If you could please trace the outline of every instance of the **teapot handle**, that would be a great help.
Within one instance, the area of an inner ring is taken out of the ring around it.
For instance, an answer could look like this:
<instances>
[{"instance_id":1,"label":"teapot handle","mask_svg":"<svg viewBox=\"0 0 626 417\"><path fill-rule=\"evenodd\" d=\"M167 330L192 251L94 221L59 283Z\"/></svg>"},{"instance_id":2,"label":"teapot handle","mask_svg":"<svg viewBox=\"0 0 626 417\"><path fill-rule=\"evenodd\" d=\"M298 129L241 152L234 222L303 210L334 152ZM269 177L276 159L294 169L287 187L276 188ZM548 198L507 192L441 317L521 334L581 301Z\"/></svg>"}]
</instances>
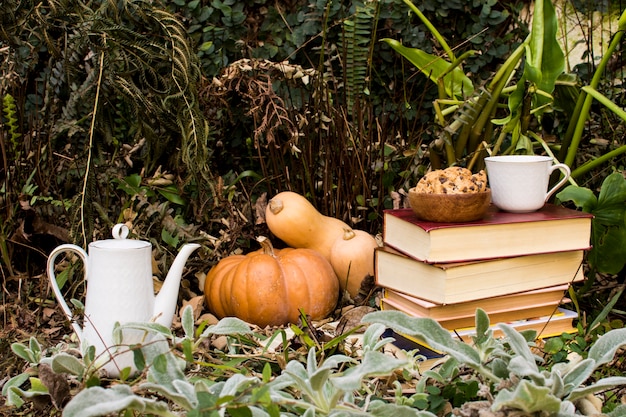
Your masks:
<instances>
[{"instance_id":1,"label":"teapot handle","mask_svg":"<svg viewBox=\"0 0 626 417\"><path fill-rule=\"evenodd\" d=\"M81 248L72 244L65 244L57 247L49 255L47 263L47 268L49 280L56 298L61 306L63 311L70 321L73 328L78 337L82 342L82 329L76 321L62 294L58 285L54 271L54 261L58 255L64 252L74 252L82 259L84 266L84 279L87 280L88 256L86 252Z\"/></svg>"}]
</instances>

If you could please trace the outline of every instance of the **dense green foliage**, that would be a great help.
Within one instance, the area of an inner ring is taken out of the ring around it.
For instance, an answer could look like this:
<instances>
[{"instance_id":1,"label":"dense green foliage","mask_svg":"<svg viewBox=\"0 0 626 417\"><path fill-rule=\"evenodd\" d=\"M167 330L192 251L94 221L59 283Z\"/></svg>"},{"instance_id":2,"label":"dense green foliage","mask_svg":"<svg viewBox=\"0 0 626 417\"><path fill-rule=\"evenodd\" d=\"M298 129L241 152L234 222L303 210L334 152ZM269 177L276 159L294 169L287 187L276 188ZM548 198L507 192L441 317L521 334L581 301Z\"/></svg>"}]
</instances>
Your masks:
<instances>
[{"instance_id":1,"label":"dense green foliage","mask_svg":"<svg viewBox=\"0 0 626 417\"><path fill-rule=\"evenodd\" d=\"M159 166L180 175L179 191L190 203L181 214L202 222L211 220L201 215L204 207L220 204L220 180L230 187L240 174L250 198L288 188L310 195L322 211L352 221L367 220L360 227L377 229L379 209L391 206L389 192L401 189L427 168L422 163L422 148L432 134L431 102L437 92L379 38L392 37L408 45L437 52L427 33L398 2L388 0L377 2L288 2L278 6L260 1L176 1L163 4L148 1L100 2L2 2L2 39L4 60L9 64L1 85L3 94L14 98L20 115L20 132L26 136L37 130L37 141L26 144L21 156L35 150L40 159L35 193L58 201L80 197L81 213L70 217L89 226L83 231L74 231L77 240L102 215L94 205L117 194L111 184L105 188L95 187L117 170L123 176L140 172L152 177ZM522 5L501 3L426 1L422 7L459 51L481 45L482 52L467 63L468 70L486 77L525 35L526 27L513 25ZM270 73L264 66L240 75L218 96L211 77L223 77L230 66L240 60L284 62L315 73L310 83L294 83L289 74ZM24 172L14 178L7 200L13 202L31 172ZM63 171L67 178L51 182L52 171L72 160L72 169ZM106 214L118 216L119 205ZM32 159L25 166L34 169ZM268 106L275 111L265 114Z\"/></svg>"},{"instance_id":2,"label":"dense green foliage","mask_svg":"<svg viewBox=\"0 0 626 417\"><path fill-rule=\"evenodd\" d=\"M534 21L525 13L526 1L426 0L414 4L425 18L420 18L401 0L305 1L225 0L94 0L8 0L0 2L0 139L3 165L0 169L0 256L4 294L19 294L2 310L11 335L0 342L6 352L12 339L27 340L20 327L31 325L40 336L42 327L63 339L40 321L50 302L43 275L46 253L64 240L83 244L104 237L113 222L130 222L137 237L153 241L156 267L167 270L165 253L192 239L204 245L183 284L180 297L187 300L200 295L199 277L216 261L234 251L247 251L254 236L268 233L261 214L265 199L286 188L306 195L322 213L344 219L349 225L375 233L381 230L381 210L403 202L403 195L433 164L433 144L445 146L450 125L461 130L479 113L461 113L483 99L493 99L484 120L514 127L493 138L489 129L474 145L502 145L502 150L550 152L572 164L575 182L560 195L561 202L594 212L594 248L587 263L588 287L570 295L580 312L579 334L557 338L545 351L553 354L544 369L531 360L525 343L512 333L513 346L493 341L486 345L498 360L519 365L511 381L518 383L501 404L518 406L530 379L559 384L558 371L571 352L585 356L598 337L623 323L606 317L625 313L618 303L622 293L624 223L624 104L622 44L626 13L613 31L609 53L593 62L594 50L584 52L588 62L577 66L574 73L554 78L563 66L553 36L559 21L551 9ZM155 365L145 374L157 384L135 381L137 389L102 387L113 403L122 399L128 407L112 406L111 413L127 408L171 415L170 405L195 415L249 414L251 409L278 416L280 406L285 415L387 415L411 408L407 415L441 411L449 401L456 406L485 394L475 378L459 378L458 367L450 365L431 377L437 383L417 385L416 365L380 359L378 326L366 334L367 355L338 355L344 336L322 343L307 322L292 327L296 337L288 341L283 329L270 337L284 340L281 355L261 359L252 350L266 335L249 336L247 329L227 331L226 352L213 348L215 328L194 327L187 309L181 336L160 328L172 345L166 352L151 351ZM14 351L32 367L48 364L74 376L83 393L70 410L99 399L101 381L90 366L88 353L80 360L62 351L67 341L51 348L57 359L46 360L35 338L28 344L12 344ZM562 389L541 387L530 393L542 395L553 409L563 406L571 411L570 396L596 368L588 359ZM7 372L17 377L3 390L17 405L19 398L47 394L35 371L22 372L12 360ZM447 70L455 71L478 95L437 82ZM466 164L473 151L459 146L444 162ZM64 290L79 299L82 294L68 267ZM415 384L421 391L408 398L393 378ZM613 344L595 350L612 353L624 334L612 332ZM469 372L488 370L470 354ZM545 91L538 87L543 73L551 73ZM413 51L419 59L409 60L398 51ZM198 371L194 377L183 373L183 368ZM548 66L541 60L556 57Z\"/></svg>"}]
</instances>

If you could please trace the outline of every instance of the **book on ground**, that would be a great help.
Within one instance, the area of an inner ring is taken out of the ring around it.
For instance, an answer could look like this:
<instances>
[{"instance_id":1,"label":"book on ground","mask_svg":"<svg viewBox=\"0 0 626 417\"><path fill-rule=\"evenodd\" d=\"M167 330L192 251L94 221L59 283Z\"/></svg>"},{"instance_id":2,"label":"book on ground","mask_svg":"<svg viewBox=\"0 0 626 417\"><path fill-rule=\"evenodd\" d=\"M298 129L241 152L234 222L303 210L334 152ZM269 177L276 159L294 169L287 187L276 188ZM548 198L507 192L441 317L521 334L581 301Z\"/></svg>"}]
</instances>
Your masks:
<instances>
[{"instance_id":1,"label":"book on ground","mask_svg":"<svg viewBox=\"0 0 626 417\"><path fill-rule=\"evenodd\" d=\"M443 363L448 357L447 355L440 353L417 341L417 339L406 337L401 334L397 333L390 329L386 329L382 336L384 338L391 337L395 340L390 344L396 348L391 352L397 357L406 357L406 352L413 351L417 360L416 363L420 372L423 372ZM401 352L396 352L397 349Z\"/></svg>"},{"instance_id":2,"label":"book on ground","mask_svg":"<svg viewBox=\"0 0 626 417\"><path fill-rule=\"evenodd\" d=\"M509 257L532 254L583 249L588 249L590 245L591 221L592 215L584 212L546 203L542 209L529 213L510 213L501 211L492 206L484 218L477 221L461 223L443 223L422 221L417 218L411 209L388 209L383 212L383 239L386 244L406 254L429 263L454 262L490 258Z\"/></svg>"},{"instance_id":3,"label":"book on ground","mask_svg":"<svg viewBox=\"0 0 626 417\"><path fill-rule=\"evenodd\" d=\"M449 330L474 326L476 309L480 308L485 311L493 322L506 322L550 315L554 313L561 303L569 302L569 299L563 297L567 285L557 286L558 290L548 289L539 290L455 304L441 305L436 304L387 289L384 290L380 303L381 310L394 310L401 311L413 317L422 317L435 319L443 327Z\"/></svg>"},{"instance_id":4,"label":"book on ground","mask_svg":"<svg viewBox=\"0 0 626 417\"><path fill-rule=\"evenodd\" d=\"M429 264L405 255L388 247L384 246L375 250L375 279L378 286L390 289L439 304L450 304L495 297L575 282L583 280L584 276L581 266L585 250L578 250L467 262L435 264Z\"/></svg>"}]
</instances>

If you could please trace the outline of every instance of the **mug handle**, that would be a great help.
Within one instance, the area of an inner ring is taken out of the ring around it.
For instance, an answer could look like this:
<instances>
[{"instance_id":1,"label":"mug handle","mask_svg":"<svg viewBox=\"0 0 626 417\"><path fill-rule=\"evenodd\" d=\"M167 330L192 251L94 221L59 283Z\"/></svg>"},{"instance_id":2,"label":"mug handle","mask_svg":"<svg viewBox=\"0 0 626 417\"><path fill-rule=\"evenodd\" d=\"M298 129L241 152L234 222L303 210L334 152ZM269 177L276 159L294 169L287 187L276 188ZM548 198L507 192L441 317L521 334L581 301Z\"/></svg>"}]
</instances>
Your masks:
<instances>
[{"instance_id":1,"label":"mug handle","mask_svg":"<svg viewBox=\"0 0 626 417\"><path fill-rule=\"evenodd\" d=\"M563 178L560 179L558 183L553 186L547 193L544 201L547 201L554 192L568 180L571 175L571 171L568 165L561 163L555 164L550 167L549 174L553 172L558 169L563 173Z\"/></svg>"},{"instance_id":2,"label":"mug handle","mask_svg":"<svg viewBox=\"0 0 626 417\"><path fill-rule=\"evenodd\" d=\"M47 263L47 268L49 280L56 298L65 314L69 320L75 332L82 342L82 330L76 321L62 294L58 285L54 271L54 261L58 255L64 252L74 252L80 257L84 265L84 278L86 281L88 274L87 276L88 254L81 248L72 244L66 244L58 246L49 255Z\"/></svg>"}]
</instances>

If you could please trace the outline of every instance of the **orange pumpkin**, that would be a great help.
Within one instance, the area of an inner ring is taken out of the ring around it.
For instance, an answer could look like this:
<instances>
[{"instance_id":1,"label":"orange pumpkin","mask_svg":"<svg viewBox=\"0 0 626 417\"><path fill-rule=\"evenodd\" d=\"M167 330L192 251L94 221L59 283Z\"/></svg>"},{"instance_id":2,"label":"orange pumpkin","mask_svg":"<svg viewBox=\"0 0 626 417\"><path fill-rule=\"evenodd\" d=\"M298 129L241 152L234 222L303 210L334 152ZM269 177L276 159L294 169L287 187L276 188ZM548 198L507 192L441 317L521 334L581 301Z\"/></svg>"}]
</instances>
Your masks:
<instances>
[{"instance_id":1,"label":"orange pumpkin","mask_svg":"<svg viewBox=\"0 0 626 417\"><path fill-rule=\"evenodd\" d=\"M332 312L337 302L339 293L339 283L331 265L323 256L314 250L302 248L273 249L268 239L261 237L259 241L263 249L244 255L232 255L222 259L209 271L205 280L204 291L209 310L218 317L235 316L245 321L262 327L282 325L297 322L300 315L300 309L314 320L324 319Z\"/></svg>"}]
</instances>

